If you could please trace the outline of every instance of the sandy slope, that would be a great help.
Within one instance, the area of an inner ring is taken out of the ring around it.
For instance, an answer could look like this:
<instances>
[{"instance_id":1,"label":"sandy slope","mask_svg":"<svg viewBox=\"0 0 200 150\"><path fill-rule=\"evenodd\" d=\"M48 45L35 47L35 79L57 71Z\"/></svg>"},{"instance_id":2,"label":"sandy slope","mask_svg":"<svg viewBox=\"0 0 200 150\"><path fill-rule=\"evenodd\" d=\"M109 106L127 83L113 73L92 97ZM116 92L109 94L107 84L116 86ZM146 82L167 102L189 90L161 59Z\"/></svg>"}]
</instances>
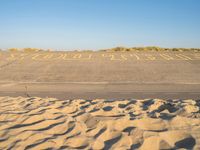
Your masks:
<instances>
[{"instance_id":1,"label":"sandy slope","mask_svg":"<svg viewBox=\"0 0 200 150\"><path fill-rule=\"evenodd\" d=\"M29 98L25 98L19 97L15 98L7 97L0 97L0 149L37 149L94 149L136 149L149 150L178 148L193 149L200 149L200 101L188 100L174 100L166 101L158 99L134 100L124 100L110 101L101 99L91 100L61 100L50 98L41 99L37 97Z\"/></svg>"}]
</instances>

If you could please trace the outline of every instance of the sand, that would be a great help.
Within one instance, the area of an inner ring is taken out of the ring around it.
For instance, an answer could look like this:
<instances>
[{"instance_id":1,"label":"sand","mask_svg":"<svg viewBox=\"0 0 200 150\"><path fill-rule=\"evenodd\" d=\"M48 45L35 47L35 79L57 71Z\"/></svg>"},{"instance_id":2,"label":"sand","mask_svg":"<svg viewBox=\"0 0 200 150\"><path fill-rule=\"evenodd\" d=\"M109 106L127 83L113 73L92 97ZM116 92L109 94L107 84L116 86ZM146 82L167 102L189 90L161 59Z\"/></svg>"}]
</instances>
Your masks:
<instances>
[{"instance_id":1,"label":"sand","mask_svg":"<svg viewBox=\"0 0 200 150\"><path fill-rule=\"evenodd\" d=\"M103 99L85 100L81 99L71 100L60 100L53 98L44 98L34 97L30 98L16 97L0 97L0 150L11 149L19 150L26 149L80 149L115 149L119 150L132 149L150 150L165 149L200 149L200 101L190 100L171 100L151 99L137 100L133 99L129 100L107 100Z\"/></svg>"}]
</instances>

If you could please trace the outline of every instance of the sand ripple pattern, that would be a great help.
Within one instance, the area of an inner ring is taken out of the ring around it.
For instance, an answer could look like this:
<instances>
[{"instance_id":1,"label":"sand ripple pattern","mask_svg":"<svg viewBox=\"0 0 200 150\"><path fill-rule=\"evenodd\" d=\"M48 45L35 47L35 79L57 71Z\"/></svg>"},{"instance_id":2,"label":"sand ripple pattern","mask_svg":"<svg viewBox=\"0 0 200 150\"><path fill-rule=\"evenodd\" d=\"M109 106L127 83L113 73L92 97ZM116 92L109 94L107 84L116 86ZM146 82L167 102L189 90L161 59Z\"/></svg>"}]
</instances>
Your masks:
<instances>
[{"instance_id":1,"label":"sand ripple pattern","mask_svg":"<svg viewBox=\"0 0 200 150\"><path fill-rule=\"evenodd\" d=\"M106 100L102 99L88 100L76 99L78 100L60 100L52 98L40 98L36 97L28 98L19 97L15 98L7 97L0 97L0 149L4 150L9 149L19 150L28 149L33 149L37 150L42 149L68 149L115 149L119 150L134 149L150 150L165 149L176 149L180 148L187 149L200 149L200 101L188 100L171 100L151 99L137 100L133 99L129 100Z\"/></svg>"}]
</instances>

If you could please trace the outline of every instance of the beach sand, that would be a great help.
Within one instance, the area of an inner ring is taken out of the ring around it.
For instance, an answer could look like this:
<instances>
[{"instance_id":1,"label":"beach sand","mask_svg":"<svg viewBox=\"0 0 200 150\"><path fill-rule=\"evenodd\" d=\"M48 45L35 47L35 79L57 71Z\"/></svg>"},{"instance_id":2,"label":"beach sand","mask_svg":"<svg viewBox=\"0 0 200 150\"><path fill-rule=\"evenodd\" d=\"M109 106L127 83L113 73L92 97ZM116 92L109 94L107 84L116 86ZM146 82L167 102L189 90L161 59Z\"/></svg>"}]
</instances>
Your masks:
<instances>
[{"instance_id":1,"label":"beach sand","mask_svg":"<svg viewBox=\"0 0 200 150\"><path fill-rule=\"evenodd\" d=\"M134 99L124 100L107 100L103 99L85 100L81 99L69 100L60 100L53 98L45 98L33 97L29 98L17 97L0 97L0 150L11 149L19 150L26 149L79 149L115 149L119 150L134 149L148 150L167 149L200 149L200 101L196 101L191 99L185 100L177 100L148 99L138 100Z\"/></svg>"}]
</instances>

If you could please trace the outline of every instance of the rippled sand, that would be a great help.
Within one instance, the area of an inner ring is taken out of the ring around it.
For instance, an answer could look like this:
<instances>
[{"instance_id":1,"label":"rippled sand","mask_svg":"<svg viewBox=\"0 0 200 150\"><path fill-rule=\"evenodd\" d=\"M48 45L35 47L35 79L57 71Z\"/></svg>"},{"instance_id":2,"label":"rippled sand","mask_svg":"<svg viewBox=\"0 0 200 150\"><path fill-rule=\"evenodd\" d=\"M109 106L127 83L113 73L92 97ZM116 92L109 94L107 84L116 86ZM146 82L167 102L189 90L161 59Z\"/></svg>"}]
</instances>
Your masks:
<instances>
[{"instance_id":1,"label":"rippled sand","mask_svg":"<svg viewBox=\"0 0 200 150\"><path fill-rule=\"evenodd\" d=\"M26 149L80 149L115 149L119 150L132 149L153 150L160 149L184 148L187 149L200 149L200 101L188 100L171 100L167 101L158 99L133 100L119 100L111 101L102 99L90 100L60 100L52 98L40 98L36 97L30 98L25 98L19 97L15 98L7 97L0 97L0 150L11 149L19 150Z\"/></svg>"}]
</instances>

